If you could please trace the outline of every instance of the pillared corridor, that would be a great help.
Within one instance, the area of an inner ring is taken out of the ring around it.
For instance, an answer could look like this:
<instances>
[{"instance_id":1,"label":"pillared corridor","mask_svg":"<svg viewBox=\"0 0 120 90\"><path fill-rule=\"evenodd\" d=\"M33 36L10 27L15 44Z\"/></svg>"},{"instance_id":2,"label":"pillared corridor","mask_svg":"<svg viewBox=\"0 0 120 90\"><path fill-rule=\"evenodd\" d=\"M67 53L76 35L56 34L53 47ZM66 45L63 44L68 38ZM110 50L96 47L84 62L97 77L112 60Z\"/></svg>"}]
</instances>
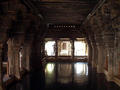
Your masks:
<instances>
[{"instance_id":1,"label":"pillared corridor","mask_svg":"<svg viewBox=\"0 0 120 90\"><path fill-rule=\"evenodd\" d=\"M120 0L0 0L0 90L46 90L51 89L56 90L61 89L80 90L91 90L89 89L98 90L120 90Z\"/></svg>"}]
</instances>

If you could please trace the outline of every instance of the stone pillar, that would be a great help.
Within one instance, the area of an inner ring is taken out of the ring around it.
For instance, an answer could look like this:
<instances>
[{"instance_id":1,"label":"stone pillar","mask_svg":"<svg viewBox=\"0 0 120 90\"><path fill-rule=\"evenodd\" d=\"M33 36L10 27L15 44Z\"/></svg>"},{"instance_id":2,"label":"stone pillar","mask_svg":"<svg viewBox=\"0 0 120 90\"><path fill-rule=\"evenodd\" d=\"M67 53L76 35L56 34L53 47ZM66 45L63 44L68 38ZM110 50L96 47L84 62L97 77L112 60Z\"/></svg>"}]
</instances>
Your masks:
<instances>
[{"instance_id":1,"label":"stone pillar","mask_svg":"<svg viewBox=\"0 0 120 90\"><path fill-rule=\"evenodd\" d=\"M120 39L120 30L115 30L115 37L114 50L114 65L113 66L114 68L113 73L114 71L114 76L119 76L120 74L120 41L119 43Z\"/></svg>"},{"instance_id":2,"label":"stone pillar","mask_svg":"<svg viewBox=\"0 0 120 90\"><path fill-rule=\"evenodd\" d=\"M104 71L104 59L105 61L104 52L104 46L102 34L101 35L100 33L96 35L95 40L96 38L96 43L98 51L98 56L97 61L98 59L97 64L97 72L99 73L103 73Z\"/></svg>"},{"instance_id":3,"label":"stone pillar","mask_svg":"<svg viewBox=\"0 0 120 90\"><path fill-rule=\"evenodd\" d=\"M92 64L92 46L90 42L89 38L87 38L88 46L88 64Z\"/></svg>"},{"instance_id":4,"label":"stone pillar","mask_svg":"<svg viewBox=\"0 0 120 90\"><path fill-rule=\"evenodd\" d=\"M30 62L31 50L31 44L25 44L24 48L25 46L25 59L24 59L26 64L25 69L28 71L30 71Z\"/></svg>"},{"instance_id":5,"label":"stone pillar","mask_svg":"<svg viewBox=\"0 0 120 90\"><path fill-rule=\"evenodd\" d=\"M15 70L14 73L17 79L20 79L21 78L20 73L20 62L19 58L20 60L19 54L20 46L16 44L14 46L14 50L13 48L14 52L14 60L15 64L14 62L15 66L15 68L14 66Z\"/></svg>"},{"instance_id":6,"label":"stone pillar","mask_svg":"<svg viewBox=\"0 0 120 90\"><path fill-rule=\"evenodd\" d=\"M43 58L45 57L45 54L47 54L45 50L45 45L46 41L44 40L42 40L41 42L42 44L41 49L42 53L41 51L42 55L42 59Z\"/></svg>"},{"instance_id":7,"label":"stone pillar","mask_svg":"<svg viewBox=\"0 0 120 90\"><path fill-rule=\"evenodd\" d=\"M2 60L2 52L3 44L0 43L0 90L3 90L3 73Z\"/></svg>"},{"instance_id":8,"label":"stone pillar","mask_svg":"<svg viewBox=\"0 0 120 90\"><path fill-rule=\"evenodd\" d=\"M21 70L22 71L24 71L26 68L26 53L27 55L25 46L22 46L21 48L22 58L20 59L22 59L21 63L22 63L21 67L22 65Z\"/></svg>"},{"instance_id":9,"label":"stone pillar","mask_svg":"<svg viewBox=\"0 0 120 90\"><path fill-rule=\"evenodd\" d=\"M74 44L74 39L71 40L72 46L72 58L74 61L74 49L75 51Z\"/></svg>"},{"instance_id":10,"label":"stone pillar","mask_svg":"<svg viewBox=\"0 0 120 90\"><path fill-rule=\"evenodd\" d=\"M7 43L8 45L8 57L9 69L9 75L14 75L14 60L12 59L14 59L13 55L14 57L13 52L13 44L12 39L9 39Z\"/></svg>"},{"instance_id":11,"label":"stone pillar","mask_svg":"<svg viewBox=\"0 0 120 90\"><path fill-rule=\"evenodd\" d=\"M108 31L104 31L104 38L103 36L105 45L106 49L106 52L107 50L106 54L108 58L108 70L107 79L110 80L112 79L113 75L113 69L114 55L114 41L115 37L114 36L114 32L111 30L106 30Z\"/></svg>"},{"instance_id":12,"label":"stone pillar","mask_svg":"<svg viewBox=\"0 0 120 90\"><path fill-rule=\"evenodd\" d=\"M95 68L97 67L97 50L96 43L94 39L89 40L91 41L92 49L92 67Z\"/></svg>"},{"instance_id":13,"label":"stone pillar","mask_svg":"<svg viewBox=\"0 0 120 90\"><path fill-rule=\"evenodd\" d=\"M55 49L54 47L55 51L55 57L57 60L58 56L58 41L59 40L55 39Z\"/></svg>"}]
</instances>

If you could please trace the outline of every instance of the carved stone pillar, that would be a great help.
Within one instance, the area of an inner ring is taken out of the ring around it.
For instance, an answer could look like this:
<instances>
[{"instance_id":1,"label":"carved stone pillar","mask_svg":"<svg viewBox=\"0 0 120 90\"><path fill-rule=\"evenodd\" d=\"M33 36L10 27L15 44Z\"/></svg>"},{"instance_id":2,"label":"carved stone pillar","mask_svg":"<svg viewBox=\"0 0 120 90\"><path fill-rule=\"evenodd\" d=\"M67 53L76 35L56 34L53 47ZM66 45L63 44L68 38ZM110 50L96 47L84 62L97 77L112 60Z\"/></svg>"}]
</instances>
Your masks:
<instances>
[{"instance_id":1,"label":"carved stone pillar","mask_svg":"<svg viewBox=\"0 0 120 90\"><path fill-rule=\"evenodd\" d=\"M20 49L22 55L21 58L21 69L19 70L24 71L26 67L26 49L23 45Z\"/></svg>"},{"instance_id":2,"label":"carved stone pillar","mask_svg":"<svg viewBox=\"0 0 120 90\"><path fill-rule=\"evenodd\" d=\"M25 59L24 59L26 64L24 65L26 65L25 68L27 71L30 71L30 62L31 50L31 44L26 44L24 45L25 49Z\"/></svg>"},{"instance_id":3,"label":"carved stone pillar","mask_svg":"<svg viewBox=\"0 0 120 90\"><path fill-rule=\"evenodd\" d=\"M23 45L24 39L24 31L22 30L25 30L20 28L18 31L20 32L16 32L12 33L14 37L13 38L13 48L14 62L14 75L17 79L21 79L20 70L20 64L22 64L22 62L20 57L20 53L21 49L20 51L21 47L22 43ZM18 28L17 27L17 29L18 29Z\"/></svg>"},{"instance_id":4,"label":"carved stone pillar","mask_svg":"<svg viewBox=\"0 0 120 90\"><path fill-rule=\"evenodd\" d=\"M3 73L2 60L2 52L3 44L0 43L0 90L3 90Z\"/></svg>"},{"instance_id":5,"label":"carved stone pillar","mask_svg":"<svg viewBox=\"0 0 120 90\"><path fill-rule=\"evenodd\" d=\"M97 50L96 43L94 39L89 40L91 41L92 51L92 67L95 68L97 67Z\"/></svg>"},{"instance_id":6,"label":"carved stone pillar","mask_svg":"<svg viewBox=\"0 0 120 90\"><path fill-rule=\"evenodd\" d=\"M95 40L96 38L96 43L98 51L97 65L97 72L99 73L103 73L104 71L104 59L105 61L104 52L104 46L102 34L100 34L100 33L96 35Z\"/></svg>"},{"instance_id":7,"label":"carved stone pillar","mask_svg":"<svg viewBox=\"0 0 120 90\"><path fill-rule=\"evenodd\" d=\"M13 44L12 39L9 39L7 43L8 45L8 57L9 69L9 75L14 75L14 61L13 48Z\"/></svg>"},{"instance_id":8,"label":"carved stone pillar","mask_svg":"<svg viewBox=\"0 0 120 90\"><path fill-rule=\"evenodd\" d=\"M15 68L14 66L15 70L14 72L16 77L18 79L20 79L21 78L20 73L20 59L19 61L20 57L19 54L20 46L18 45L14 45L14 49L13 47L14 52L14 56Z\"/></svg>"},{"instance_id":9,"label":"carved stone pillar","mask_svg":"<svg viewBox=\"0 0 120 90\"><path fill-rule=\"evenodd\" d=\"M108 71L107 78L109 80L111 80L113 76L113 69L114 55L114 41L115 37L114 36L114 32L111 30L106 30L108 31L104 31L104 36L103 36L106 49L106 55L108 58L108 69L107 73Z\"/></svg>"},{"instance_id":10,"label":"carved stone pillar","mask_svg":"<svg viewBox=\"0 0 120 90\"><path fill-rule=\"evenodd\" d=\"M26 57L27 55L26 50L26 46L24 44L22 51L22 71L25 71L26 69Z\"/></svg>"},{"instance_id":11,"label":"carved stone pillar","mask_svg":"<svg viewBox=\"0 0 120 90\"><path fill-rule=\"evenodd\" d=\"M114 68L113 73L114 71L114 76L119 76L120 74L120 41L119 43L120 39L120 30L115 30L115 37L114 50Z\"/></svg>"}]
</instances>

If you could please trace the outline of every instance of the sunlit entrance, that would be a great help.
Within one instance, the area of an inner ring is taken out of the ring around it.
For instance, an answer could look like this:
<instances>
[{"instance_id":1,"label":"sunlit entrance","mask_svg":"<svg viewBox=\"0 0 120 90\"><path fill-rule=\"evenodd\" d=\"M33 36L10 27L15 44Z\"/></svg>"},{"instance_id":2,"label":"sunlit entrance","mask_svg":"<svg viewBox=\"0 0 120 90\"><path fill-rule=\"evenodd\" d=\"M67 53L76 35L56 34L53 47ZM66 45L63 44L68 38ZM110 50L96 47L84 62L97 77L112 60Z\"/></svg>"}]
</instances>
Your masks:
<instances>
[{"instance_id":1,"label":"sunlit entrance","mask_svg":"<svg viewBox=\"0 0 120 90\"><path fill-rule=\"evenodd\" d=\"M71 45L70 41L59 41L58 44L58 56L71 56L72 55L71 50L72 52Z\"/></svg>"},{"instance_id":2,"label":"sunlit entrance","mask_svg":"<svg viewBox=\"0 0 120 90\"><path fill-rule=\"evenodd\" d=\"M74 48L75 48L74 52L74 56L88 56L88 45L84 42L86 41L75 41L74 44Z\"/></svg>"},{"instance_id":3,"label":"sunlit entrance","mask_svg":"<svg viewBox=\"0 0 120 90\"><path fill-rule=\"evenodd\" d=\"M87 59L88 53L88 45L85 39L86 38L77 38L73 40L74 39L66 38L60 38L56 39L48 38L50 39L46 39L45 46L45 55L50 56L50 58L55 58L53 57L58 58L56 57L62 58L66 57L67 58L84 59Z\"/></svg>"},{"instance_id":4,"label":"sunlit entrance","mask_svg":"<svg viewBox=\"0 0 120 90\"><path fill-rule=\"evenodd\" d=\"M45 52L47 55L48 56L55 56L55 41L47 41L45 44Z\"/></svg>"}]
</instances>

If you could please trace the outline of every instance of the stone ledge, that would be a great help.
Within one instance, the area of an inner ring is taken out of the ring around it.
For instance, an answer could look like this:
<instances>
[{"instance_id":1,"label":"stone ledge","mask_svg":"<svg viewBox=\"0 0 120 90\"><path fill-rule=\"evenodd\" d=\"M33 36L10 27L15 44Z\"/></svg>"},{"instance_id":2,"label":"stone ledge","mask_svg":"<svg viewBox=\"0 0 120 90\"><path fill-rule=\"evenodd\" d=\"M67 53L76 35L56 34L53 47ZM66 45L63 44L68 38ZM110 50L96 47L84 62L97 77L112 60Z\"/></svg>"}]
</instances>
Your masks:
<instances>
[{"instance_id":1,"label":"stone ledge","mask_svg":"<svg viewBox=\"0 0 120 90\"><path fill-rule=\"evenodd\" d=\"M120 77L116 76L115 76L112 78L111 78L106 70L104 70L104 73L107 81L109 82L113 82L119 86L120 86Z\"/></svg>"},{"instance_id":2,"label":"stone ledge","mask_svg":"<svg viewBox=\"0 0 120 90\"><path fill-rule=\"evenodd\" d=\"M115 82L119 87L120 85L120 78L116 76L112 78L114 79L111 81Z\"/></svg>"}]
</instances>

